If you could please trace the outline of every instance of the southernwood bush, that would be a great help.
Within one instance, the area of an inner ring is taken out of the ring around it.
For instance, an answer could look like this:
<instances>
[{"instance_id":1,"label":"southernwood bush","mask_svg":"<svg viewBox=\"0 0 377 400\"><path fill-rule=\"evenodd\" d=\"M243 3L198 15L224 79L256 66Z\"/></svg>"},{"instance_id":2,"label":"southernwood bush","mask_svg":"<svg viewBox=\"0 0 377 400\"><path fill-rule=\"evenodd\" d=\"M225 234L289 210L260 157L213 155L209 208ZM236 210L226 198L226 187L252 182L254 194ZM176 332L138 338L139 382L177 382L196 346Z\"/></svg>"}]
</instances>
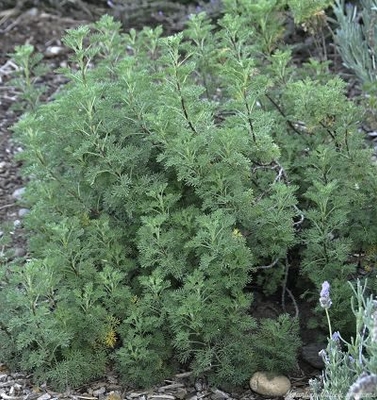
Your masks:
<instances>
[{"instance_id":1,"label":"southernwood bush","mask_svg":"<svg viewBox=\"0 0 377 400\"><path fill-rule=\"evenodd\" d=\"M69 31L64 41L73 51L71 67L61 71L71 80L49 103L35 107L14 128L25 148L22 157L30 181L24 201L32 208L25 221L29 237L30 259L24 264L4 265L1 270L0 359L13 367L33 371L36 381L48 380L57 386L77 385L102 374L109 365L115 366L125 381L147 387L183 366L199 374L205 372L214 382L233 385L245 382L257 368L286 373L295 366L295 355L299 344L297 320L284 315L275 320L254 321L248 313L252 300L249 283L252 278L267 294L286 289L287 275L292 288L310 300L325 279L332 284L332 320L337 330L346 329L353 316L348 307L351 289L345 282L354 276L356 267L352 254L371 250L376 244L376 169L357 129L361 111L344 96L345 85L338 77L300 79L303 73L290 66L291 53L282 43L283 15L274 2L234 1L224 1L224 15L214 28L203 12L192 17L185 32L164 39L160 28L120 34L119 25L106 16L99 23ZM272 35L265 35L269 23L275 29Z\"/></svg>"}]
</instances>

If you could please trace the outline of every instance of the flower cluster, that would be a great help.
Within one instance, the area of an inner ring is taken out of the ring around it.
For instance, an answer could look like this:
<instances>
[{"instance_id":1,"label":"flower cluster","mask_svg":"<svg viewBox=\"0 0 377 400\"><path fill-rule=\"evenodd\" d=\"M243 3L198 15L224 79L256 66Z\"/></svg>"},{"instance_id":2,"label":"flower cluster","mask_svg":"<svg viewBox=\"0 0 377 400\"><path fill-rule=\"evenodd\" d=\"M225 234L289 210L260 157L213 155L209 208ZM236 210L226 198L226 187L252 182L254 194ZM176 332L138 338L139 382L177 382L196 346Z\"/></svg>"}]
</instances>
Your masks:
<instances>
[{"instance_id":1,"label":"flower cluster","mask_svg":"<svg viewBox=\"0 0 377 400\"><path fill-rule=\"evenodd\" d=\"M363 372L359 377L355 383L351 386L347 394L346 400L350 400L352 399L356 400L360 400L365 393L371 395L376 394L377 382L377 374L370 374Z\"/></svg>"},{"instance_id":2,"label":"flower cluster","mask_svg":"<svg viewBox=\"0 0 377 400\"><path fill-rule=\"evenodd\" d=\"M321 307L327 309L331 307L332 303L330 296L330 286L329 282L325 281L324 283L323 281L322 288L320 294L320 303Z\"/></svg>"}]
</instances>

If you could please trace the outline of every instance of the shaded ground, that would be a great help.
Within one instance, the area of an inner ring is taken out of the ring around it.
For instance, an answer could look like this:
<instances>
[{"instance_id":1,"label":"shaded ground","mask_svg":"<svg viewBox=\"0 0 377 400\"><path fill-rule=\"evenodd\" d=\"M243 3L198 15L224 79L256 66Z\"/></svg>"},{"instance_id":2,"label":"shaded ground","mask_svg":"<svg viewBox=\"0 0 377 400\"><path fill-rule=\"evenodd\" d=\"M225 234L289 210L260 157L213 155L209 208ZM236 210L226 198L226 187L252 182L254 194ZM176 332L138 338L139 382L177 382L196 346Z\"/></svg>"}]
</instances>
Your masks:
<instances>
[{"instance_id":1,"label":"shaded ground","mask_svg":"<svg viewBox=\"0 0 377 400\"><path fill-rule=\"evenodd\" d=\"M0 10L0 142L0 230L8 226L11 233L12 243L6 248L0 248L0 257L9 259L25 256L26 252L22 231L22 216L25 211L17 200L19 196L19 191L25 184L19 173L20 164L13 156L23 149L12 139L10 128L17 120L21 113L12 110L12 105L16 103L18 92L7 84L14 74L16 66L10 61L8 54L12 52L15 46L28 43L34 45L38 52L44 54L44 60L54 69L65 64L67 59L67 54L61 42L61 38L65 30L84 24L110 10L105 8L105 2L103 8L87 4L81 9L77 6L65 12L53 13L53 10L32 8L25 10L12 9L8 10ZM257 399L247 388L242 392L236 394L216 393L205 387L200 390L184 376L177 376L171 381L162 383L167 389L156 388L156 395L159 399L172 400L176 398L182 398L196 400L200 398L210 398L218 400L234 398ZM51 397L63 397L93 399L102 398L112 390L119 398L125 398L124 389L118 385L116 377L110 376L103 381L81 389L74 393L59 395L51 393ZM298 366L296 376L289 377L294 387L290 399L309 398L307 390L307 380L320 372L303 362ZM254 316L275 317L282 311L279 299L266 299L261 295L256 297L253 308ZM44 83L49 87L47 97L55 92L64 81L58 76L49 73L44 79ZM302 320L307 319L310 314L310 305L299 304ZM313 333L305 331L304 342L311 344L314 340ZM129 398L146 399L146 395L151 393L136 393ZM48 390L45 388L28 398L36 398ZM105 391L97 396L95 392L105 386ZM294 313L293 305L288 311ZM119 400L116 396L110 400Z\"/></svg>"},{"instance_id":2,"label":"shaded ground","mask_svg":"<svg viewBox=\"0 0 377 400\"><path fill-rule=\"evenodd\" d=\"M19 221L23 214L22 207L16 203L18 196L18 190L22 188L24 184L19 172L20 163L14 159L14 155L22 150L18 144L13 141L10 128L17 120L21 113L13 110L12 108L17 100L18 94L16 89L6 84L14 75L16 65L10 60L9 53L14 52L15 45L32 44L37 51L45 55L45 59L51 68L59 67L67 57L60 40L65 30L88 22L88 20L79 18L61 17L33 8L25 11L11 10L0 10L0 122L0 226L11 228L12 235L14 255L22 257L25 253L21 232L21 225ZM61 84L61 78L51 74L44 78L50 94L54 92ZM58 54L53 54L54 50L60 49ZM6 257L13 258L12 252Z\"/></svg>"}]
</instances>

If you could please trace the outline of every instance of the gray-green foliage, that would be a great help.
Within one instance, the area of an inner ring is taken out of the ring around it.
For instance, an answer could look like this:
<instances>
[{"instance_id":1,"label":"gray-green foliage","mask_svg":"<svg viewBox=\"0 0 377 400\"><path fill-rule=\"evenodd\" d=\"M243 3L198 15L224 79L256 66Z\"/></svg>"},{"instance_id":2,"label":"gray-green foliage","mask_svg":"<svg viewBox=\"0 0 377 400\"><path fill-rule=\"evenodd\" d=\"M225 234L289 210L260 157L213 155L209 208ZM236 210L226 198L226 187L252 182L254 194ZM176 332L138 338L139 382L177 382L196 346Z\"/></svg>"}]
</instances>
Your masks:
<instances>
[{"instance_id":1,"label":"gray-green foliage","mask_svg":"<svg viewBox=\"0 0 377 400\"><path fill-rule=\"evenodd\" d=\"M335 39L345 66L353 71L362 83L371 83L376 81L377 24L377 2L374 0L360 0L361 7L349 3L345 4L344 0L336 0L334 7L334 12L339 26L336 30L336 34Z\"/></svg>"},{"instance_id":2,"label":"gray-green foliage","mask_svg":"<svg viewBox=\"0 0 377 400\"><path fill-rule=\"evenodd\" d=\"M376 93L377 88L376 81L377 27L377 2L374 0L362 0L355 5L345 4L343 0L336 0L334 7L334 13L336 17L336 21L335 42L343 61L344 65L352 71L358 79L363 89L362 98L363 104L367 112L365 120L366 126L370 129L375 129L377 120L376 111L377 98Z\"/></svg>"},{"instance_id":3,"label":"gray-green foliage","mask_svg":"<svg viewBox=\"0 0 377 400\"><path fill-rule=\"evenodd\" d=\"M106 16L92 27L80 27L69 32L63 41L73 50L72 67L60 70L71 80L52 101L24 116L14 129L24 145L25 174L31 178L25 200L33 208L25 221L29 236L30 260L24 265L3 266L0 278L0 333L6 344L0 346L0 359L33 372L38 380L48 379L56 385L79 384L97 376L114 364L125 380L145 387L169 375L179 364L193 369L195 374L207 373L214 382L233 385L245 382L258 367L286 374L292 368L298 345L296 321L286 317L256 324L249 312L252 295L247 285L253 277L270 292L285 289L283 278L292 265L298 266L309 290L321 285L323 279L345 281L355 269L350 253L375 245L376 173L357 130L358 110L344 95L344 86L339 79L330 79L326 85L314 79L299 80L289 66L290 52L283 48L271 55L271 47L249 29L251 4L244 0L235 9L230 2L224 2L226 12L215 30L203 12L191 17L186 31L163 39L161 28L119 34L119 25ZM350 293L339 284L338 297L345 300ZM345 318L343 308L334 318L340 325ZM268 362L263 359L264 337ZM279 343L276 354L271 350Z\"/></svg>"},{"instance_id":4,"label":"gray-green foliage","mask_svg":"<svg viewBox=\"0 0 377 400\"><path fill-rule=\"evenodd\" d=\"M366 284L357 281L355 287L350 285L352 295L350 303L347 307L351 308L355 318L355 335L350 341L344 340L338 331L334 332L328 340L327 348L321 352L325 365L325 369L320 380L311 380L310 383L313 400L331 399L344 398L348 400L374 397L377 392L377 361L376 354L377 342L376 301L373 295L369 295ZM330 318L329 323L330 334L332 331L332 322ZM333 299L333 306L337 300ZM329 311L331 314L331 307Z\"/></svg>"},{"instance_id":5,"label":"gray-green foliage","mask_svg":"<svg viewBox=\"0 0 377 400\"><path fill-rule=\"evenodd\" d=\"M41 62L43 55L35 52L34 46L27 44L22 46L16 46L15 51L12 56L18 68L15 72L16 77L15 77L9 82L20 90L17 103L12 106L22 111L35 109L39 103L41 95L45 92L46 88L39 80L42 75L48 70Z\"/></svg>"}]
</instances>

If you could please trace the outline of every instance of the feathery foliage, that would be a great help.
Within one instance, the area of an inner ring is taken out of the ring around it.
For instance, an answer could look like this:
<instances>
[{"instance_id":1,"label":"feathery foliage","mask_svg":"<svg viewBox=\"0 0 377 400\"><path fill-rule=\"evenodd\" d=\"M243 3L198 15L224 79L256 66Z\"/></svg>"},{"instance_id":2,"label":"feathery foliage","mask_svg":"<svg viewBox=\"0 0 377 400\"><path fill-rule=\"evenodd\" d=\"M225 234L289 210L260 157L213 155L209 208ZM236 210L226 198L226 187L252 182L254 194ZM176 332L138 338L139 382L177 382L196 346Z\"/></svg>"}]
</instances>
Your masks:
<instances>
[{"instance_id":1,"label":"feathery foliage","mask_svg":"<svg viewBox=\"0 0 377 400\"><path fill-rule=\"evenodd\" d=\"M31 178L24 200L32 209L24 221L29 235L30 258L24 266L18 263L1 267L0 310L1 359L32 372L39 382L46 379L63 388L71 380L76 386L102 374L108 365L115 365L125 381L147 387L172 373L179 365L192 369L196 375L206 373L213 382L232 385L245 383L252 373L261 368L287 374L293 367L299 344L297 320L286 315L258 323L249 315L253 296L249 283L253 278L265 292L287 291L287 276L301 275L296 285L310 301L323 280L330 280L339 301L333 309L333 321L346 330L352 315L341 306L351 295L345 280L352 279L357 269L352 254L375 246L377 174L357 129L361 111L345 96L345 84L339 79L301 78L291 65L291 51L282 43L283 16L276 2L224 1L224 14L215 27L204 13L191 16L186 31L164 38L160 27L120 33L120 24L105 16L98 23L69 31L63 41L73 52L70 67L58 70L71 80L49 103L32 108L14 128L25 149L22 155L25 174Z\"/></svg>"}]
</instances>

